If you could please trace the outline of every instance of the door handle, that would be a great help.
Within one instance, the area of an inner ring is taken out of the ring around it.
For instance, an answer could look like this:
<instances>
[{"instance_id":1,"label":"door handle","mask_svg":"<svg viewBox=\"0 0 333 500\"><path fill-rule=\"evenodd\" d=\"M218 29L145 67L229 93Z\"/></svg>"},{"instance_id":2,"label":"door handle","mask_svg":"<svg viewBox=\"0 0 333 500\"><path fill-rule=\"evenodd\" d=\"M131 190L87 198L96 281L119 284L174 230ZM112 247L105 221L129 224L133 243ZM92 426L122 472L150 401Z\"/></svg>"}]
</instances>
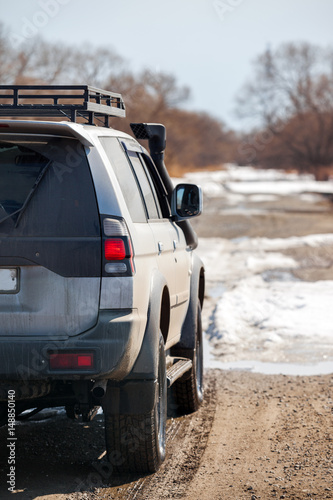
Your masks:
<instances>
[{"instance_id":1,"label":"door handle","mask_svg":"<svg viewBox=\"0 0 333 500\"><path fill-rule=\"evenodd\" d=\"M163 242L158 242L158 253L161 254L163 252L164 248Z\"/></svg>"}]
</instances>

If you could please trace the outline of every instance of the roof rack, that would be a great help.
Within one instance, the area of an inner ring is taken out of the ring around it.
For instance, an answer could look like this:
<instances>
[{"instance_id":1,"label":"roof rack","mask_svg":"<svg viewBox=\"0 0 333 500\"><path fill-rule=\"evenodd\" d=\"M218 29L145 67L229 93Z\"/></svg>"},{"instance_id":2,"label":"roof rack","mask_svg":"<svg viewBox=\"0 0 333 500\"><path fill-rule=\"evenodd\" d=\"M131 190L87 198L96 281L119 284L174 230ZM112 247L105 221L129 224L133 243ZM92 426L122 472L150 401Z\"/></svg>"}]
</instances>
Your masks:
<instances>
[{"instance_id":1,"label":"roof rack","mask_svg":"<svg viewBox=\"0 0 333 500\"><path fill-rule=\"evenodd\" d=\"M95 125L95 118L103 118L105 128L109 126L109 117L125 117L125 105L121 95L119 94L99 89L88 85L0 85L0 117L66 117L76 123L78 118L82 117L87 120L90 125Z\"/></svg>"}]
</instances>

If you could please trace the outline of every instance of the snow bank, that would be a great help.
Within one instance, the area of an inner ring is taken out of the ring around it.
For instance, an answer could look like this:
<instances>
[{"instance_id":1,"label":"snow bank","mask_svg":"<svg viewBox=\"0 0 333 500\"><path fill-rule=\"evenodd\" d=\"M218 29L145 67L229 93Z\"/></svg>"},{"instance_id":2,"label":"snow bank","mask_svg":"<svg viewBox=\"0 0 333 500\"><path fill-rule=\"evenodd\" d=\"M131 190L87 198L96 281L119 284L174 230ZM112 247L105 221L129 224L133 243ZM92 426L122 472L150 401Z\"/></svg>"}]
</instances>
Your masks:
<instances>
[{"instance_id":1,"label":"snow bank","mask_svg":"<svg viewBox=\"0 0 333 500\"><path fill-rule=\"evenodd\" d=\"M316 247L333 244L333 235L328 234L273 239L263 238L242 238L238 240L228 240L216 238L201 238L198 250L204 262L206 270L208 297L204 325L212 346L215 359L226 361L236 361L253 359L272 362L320 361L333 356L333 281L306 282L297 280L292 274L292 270L298 267L298 263L292 258L281 253L283 249L306 246Z\"/></svg>"},{"instance_id":2,"label":"snow bank","mask_svg":"<svg viewBox=\"0 0 333 500\"><path fill-rule=\"evenodd\" d=\"M232 192L240 194L254 194L252 193L274 194L282 196L309 192L318 193L333 193L333 181L324 182L308 180L302 181L277 181L271 182L267 181L253 182L226 182L226 188Z\"/></svg>"},{"instance_id":3,"label":"snow bank","mask_svg":"<svg viewBox=\"0 0 333 500\"><path fill-rule=\"evenodd\" d=\"M216 197L223 197L228 198L228 193L232 194L245 195L282 196L305 193L333 193L333 181L321 182L315 181L312 175L308 174L299 176L295 173L288 173L271 169L267 170L260 170L249 167L238 167L229 163L224 170L209 172L206 171L189 173L185 175L185 181L192 182L200 184L205 195L211 198ZM309 196L303 201L314 201ZM179 179L175 179L175 183L180 182ZM271 201L268 198L261 201Z\"/></svg>"},{"instance_id":4,"label":"snow bank","mask_svg":"<svg viewBox=\"0 0 333 500\"><path fill-rule=\"evenodd\" d=\"M226 291L217 306L215 321L219 331L224 333L223 338L224 342L242 343L246 342L252 344L254 339L252 334L260 335L262 342L280 342L284 340L290 340L291 337L324 338L329 342L333 341L332 331L333 327L333 285L332 281L306 282L287 282L283 281L265 282L261 276L255 276L244 280L234 289Z\"/></svg>"}]
</instances>

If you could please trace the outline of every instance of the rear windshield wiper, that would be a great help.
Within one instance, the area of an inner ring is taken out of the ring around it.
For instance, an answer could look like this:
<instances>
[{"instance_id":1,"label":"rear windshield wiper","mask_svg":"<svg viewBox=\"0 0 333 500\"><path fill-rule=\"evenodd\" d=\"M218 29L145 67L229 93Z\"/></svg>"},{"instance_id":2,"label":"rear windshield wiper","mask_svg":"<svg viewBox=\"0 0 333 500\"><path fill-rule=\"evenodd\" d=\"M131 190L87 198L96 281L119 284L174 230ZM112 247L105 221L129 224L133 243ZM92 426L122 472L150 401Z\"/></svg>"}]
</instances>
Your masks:
<instances>
[{"instance_id":1,"label":"rear windshield wiper","mask_svg":"<svg viewBox=\"0 0 333 500\"><path fill-rule=\"evenodd\" d=\"M19 214L15 224L15 228L17 227L20 220L22 216L24 211L32 197L37 188L53 160L49 160L45 166L43 168L36 179L22 206L17 210L7 215L3 218L0 220L0 224L6 220L13 217L14 215Z\"/></svg>"}]
</instances>

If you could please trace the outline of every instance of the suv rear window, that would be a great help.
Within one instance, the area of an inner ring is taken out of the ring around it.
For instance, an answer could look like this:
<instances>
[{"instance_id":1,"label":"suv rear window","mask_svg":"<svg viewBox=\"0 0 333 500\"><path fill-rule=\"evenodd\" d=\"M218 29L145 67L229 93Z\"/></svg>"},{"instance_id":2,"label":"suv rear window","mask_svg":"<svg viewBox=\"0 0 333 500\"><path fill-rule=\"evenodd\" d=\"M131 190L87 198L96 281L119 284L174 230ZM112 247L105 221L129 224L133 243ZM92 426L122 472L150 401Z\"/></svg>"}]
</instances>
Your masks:
<instances>
[{"instance_id":1,"label":"suv rear window","mask_svg":"<svg viewBox=\"0 0 333 500\"><path fill-rule=\"evenodd\" d=\"M32 140L23 140L19 138L0 139L0 233L11 233L34 236L91 236L99 234L99 227L97 205L92 181L89 168L84 150L81 144L75 140L60 138L41 138Z\"/></svg>"},{"instance_id":2,"label":"suv rear window","mask_svg":"<svg viewBox=\"0 0 333 500\"><path fill-rule=\"evenodd\" d=\"M50 161L44 156L30 148L16 144L7 143L0 143L0 176L1 180L0 189L0 220L11 217L15 222L19 219L19 214L30 193L32 197L34 187L37 187L40 180Z\"/></svg>"}]
</instances>

